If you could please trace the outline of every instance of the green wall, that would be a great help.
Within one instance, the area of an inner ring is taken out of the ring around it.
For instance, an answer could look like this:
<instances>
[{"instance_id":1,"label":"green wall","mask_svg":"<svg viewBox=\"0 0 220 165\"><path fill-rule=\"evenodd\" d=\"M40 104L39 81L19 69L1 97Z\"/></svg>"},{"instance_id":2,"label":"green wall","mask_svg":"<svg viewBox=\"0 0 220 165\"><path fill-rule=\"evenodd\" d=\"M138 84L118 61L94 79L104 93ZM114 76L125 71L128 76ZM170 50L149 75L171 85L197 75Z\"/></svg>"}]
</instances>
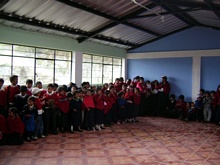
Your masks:
<instances>
[{"instance_id":1,"label":"green wall","mask_svg":"<svg viewBox=\"0 0 220 165\"><path fill-rule=\"evenodd\" d=\"M90 53L100 55L112 56L121 57L125 58L127 53L126 49L119 48L100 44L96 43L88 42L87 41L79 44L77 40L66 37L57 36L53 35L45 34L46 33L32 32L18 29L2 26L0 26L0 42L25 45L34 46L40 47L57 49L73 51L77 51L85 53Z\"/></svg>"}]
</instances>

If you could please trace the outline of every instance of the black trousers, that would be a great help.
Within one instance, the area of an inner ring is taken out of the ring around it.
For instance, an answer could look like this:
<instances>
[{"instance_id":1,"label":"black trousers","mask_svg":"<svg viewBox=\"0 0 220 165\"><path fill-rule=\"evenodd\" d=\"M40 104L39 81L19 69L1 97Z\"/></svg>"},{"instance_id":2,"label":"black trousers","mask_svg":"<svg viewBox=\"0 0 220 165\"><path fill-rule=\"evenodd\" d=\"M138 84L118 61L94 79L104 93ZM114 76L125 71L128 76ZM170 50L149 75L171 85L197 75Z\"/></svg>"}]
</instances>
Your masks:
<instances>
[{"instance_id":1,"label":"black trousers","mask_svg":"<svg viewBox=\"0 0 220 165\"><path fill-rule=\"evenodd\" d=\"M92 108L90 108L89 112L87 109L85 112L85 128L91 128L95 126L95 120L94 109Z\"/></svg>"}]
</instances>

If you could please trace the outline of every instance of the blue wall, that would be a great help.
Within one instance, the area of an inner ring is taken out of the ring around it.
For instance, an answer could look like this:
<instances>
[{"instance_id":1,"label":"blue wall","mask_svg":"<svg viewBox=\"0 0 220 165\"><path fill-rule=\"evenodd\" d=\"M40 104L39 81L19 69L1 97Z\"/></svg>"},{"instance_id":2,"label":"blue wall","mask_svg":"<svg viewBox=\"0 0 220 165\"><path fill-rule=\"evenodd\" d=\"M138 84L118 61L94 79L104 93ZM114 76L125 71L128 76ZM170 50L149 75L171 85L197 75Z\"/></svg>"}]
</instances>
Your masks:
<instances>
[{"instance_id":1,"label":"blue wall","mask_svg":"<svg viewBox=\"0 0 220 165\"><path fill-rule=\"evenodd\" d=\"M170 82L171 86L171 93L175 94L177 97L181 94L185 95L187 101L191 101L192 99L192 58L188 57L190 58L171 58L149 59L129 59L127 60L128 74L128 78L132 78L138 75L144 77L146 81L147 80L154 81L152 80L157 80L161 81L161 76L164 75L168 76L168 81Z\"/></svg>"},{"instance_id":2,"label":"blue wall","mask_svg":"<svg viewBox=\"0 0 220 165\"><path fill-rule=\"evenodd\" d=\"M148 44L136 49L129 51L129 53L133 53L152 52L173 51L184 50L200 50L219 49L220 47L220 30L216 30L205 28L198 27L194 27L175 34L169 36L154 42Z\"/></svg>"},{"instance_id":3,"label":"blue wall","mask_svg":"<svg viewBox=\"0 0 220 165\"><path fill-rule=\"evenodd\" d=\"M203 88L210 91L212 90L216 90L218 85L220 84L220 57L202 57L201 62L202 67L201 70L201 88Z\"/></svg>"}]
</instances>

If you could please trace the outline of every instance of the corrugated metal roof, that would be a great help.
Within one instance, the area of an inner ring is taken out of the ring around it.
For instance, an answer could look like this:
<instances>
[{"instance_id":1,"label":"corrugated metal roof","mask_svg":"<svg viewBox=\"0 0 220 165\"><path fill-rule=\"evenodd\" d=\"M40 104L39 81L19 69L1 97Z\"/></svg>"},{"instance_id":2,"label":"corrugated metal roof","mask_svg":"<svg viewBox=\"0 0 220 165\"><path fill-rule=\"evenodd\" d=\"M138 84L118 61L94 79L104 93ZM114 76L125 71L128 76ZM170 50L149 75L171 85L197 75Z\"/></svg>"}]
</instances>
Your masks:
<instances>
[{"instance_id":1,"label":"corrugated metal roof","mask_svg":"<svg viewBox=\"0 0 220 165\"><path fill-rule=\"evenodd\" d=\"M1 3L2 7L0 9L0 24L29 31L35 31L55 35L68 37L76 39L80 42L89 41L129 49L145 43L151 42L183 29L194 26L203 26L220 29L220 14L214 11L213 5L216 11L220 11L220 0L213 0L211 6L202 0L184 0L178 1L174 0L164 1L154 1L156 2L161 2L157 4L149 0L135 0L142 5L142 7L132 2L132 0L110 0L106 1L102 0L10 0L5 4ZM136 17L138 16L149 15L150 13L151 16L139 18L132 19L132 16ZM199 6L202 10L193 11L192 10ZM161 19L161 13L165 13L164 18L165 19ZM178 12L186 9L191 11L184 12ZM166 7L166 5L171 5L171 10ZM149 12L147 8L152 8ZM152 16L153 14L160 16ZM96 37L100 35L102 37Z\"/></svg>"}]
</instances>

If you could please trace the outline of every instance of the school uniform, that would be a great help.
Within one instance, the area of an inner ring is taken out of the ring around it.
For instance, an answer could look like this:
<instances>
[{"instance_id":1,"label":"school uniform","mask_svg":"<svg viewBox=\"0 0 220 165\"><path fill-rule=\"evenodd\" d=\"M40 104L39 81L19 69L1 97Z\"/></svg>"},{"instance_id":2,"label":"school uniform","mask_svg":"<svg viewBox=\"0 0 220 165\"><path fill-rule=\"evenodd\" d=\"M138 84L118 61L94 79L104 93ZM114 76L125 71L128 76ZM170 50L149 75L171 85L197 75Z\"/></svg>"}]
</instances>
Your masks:
<instances>
[{"instance_id":1,"label":"school uniform","mask_svg":"<svg viewBox=\"0 0 220 165\"><path fill-rule=\"evenodd\" d=\"M104 104L104 102L103 95L101 95L95 94L93 98L94 99L95 109L95 114L96 124L104 124L105 120L104 122L104 107L105 109Z\"/></svg>"},{"instance_id":2,"label":"school uniform","mask_svg":"<svg viewBox=\"0 0 220 165\"><path fill-rule=\"evenodd\" d=\"M197 100L195 101L196 113L196 120L200 122L204 121L203 110L203 100Z\"/></svg>"},{"instance_id":3,"label":"school uniform","mask_svg":"<svg viewBox=\"0 0 220 165\"><path fill-rule=\"evenodd\" d=\"M175 117L175 112L176 100L169 100L168 106L167 109L168 107L167 111L168 117Z\"/></svg>"},{"instance_id":4,"label":"school uniform","mask_svg":"<svg viewBox=\"0 0 220 165\"><path fill-rule=\"evenodd\" d=\"M46 95L47 91L48 90L43 89L42 90L40 94L39 98L42 99L45 93Z\"/></svg>"},{"instance_id":5,"label":"school uniform","mask_svg":"<svg viewBox=\"0 0 220 165\"><path fill-rule=\"evenodd\" d=\"M49 93L47 93L49 92L45 93L43 97L45 102L44 109L44 116L43 114L44 122L44 132L46 136L49 132L50 129L52 133L57 134L57 121L58 109L57 109L59 102L57 95L55 92Z\"/></svg>"},{"instance_id":6,"label":"school uniform","mask_svg":"<svg viewBox=\"0 0 220 165\"><path fill-rule=\"evenodd\" d=\"M69 106L70 105L71 120L72 118L71 122L71 126L72 125L77 128L79 128L81 126L82 122L82 103L81 99L72 99L70 102Z\"/></svg>"},{"instance_id":7,"label":"school uniform","mask_svg":"<svg viewBox=\"0 0 220 165\"><path fill-rule=\"evenodd\" d=\"M35 128L35 119L37 118L38 114L37 110L35 106L31 107L30 107L27 105L26 104L23 108L22 115L22 120L25 126L25 130L26 138L29 138L30 139L33 135Z\"/></svg>"},{"instance_id":8,"label":"school uniform","mask_svg":"<svg viewBox=\"0 0 220 165\"><path fill-rule=\"evenodd\" d=\"M112 95L111 93L112 102L113 100L112 109L112 121L113 123L117 123L118 113L118 108L117 99L117 95L118 94L114 93Z\"/></svg>"},{"instance_id":9,"label":"school uniform","mask_svg":"<svg viewBox=\"0 0 220 165\"><path fill-rule=\"evenodd\" d=\"M131 120L133 116L132 117L133 111L133 92L129 91L131 92L126 92L125 97L126 103L127 101L126 106L126 113L125 111L126 115L126 119L127 119Z\"/></svg>"},{"instance_id":10,"label":"school uniform","mask_svg":"<svg viewBox=\"0 0 220 165\"><path fill-rule=\"evenodd\" d=\"M139 113L139 108L141 100L141 94L138 94L134 93L133 96L134 103L133 108L133 112L132 116L135 120L138 115Z\"/></svg>"},{"instance_id":11,"label":"school uniform","mask_svg":"<svg viewBox=\"0 0 220 165\"><path fill-rule=\"evenodd\" d=\"M10 117L7 118L7 137L6 141L8 145L18 145L23 144L23 135L25 126L24 125L19 116L15 116L14 118Z\"/></svg>"},{"instance_id":12,"label":"school uniform","mask_svg":"<svg viewBox=\"0 0 220 165\"><path fill-rule=\"evenodd\" d=\"M14 107L15 99L15 95L19 94L20 92L20 87L19 85L13 86L14 85L10 85L6 87L5 89L6 97L7 107L7 111L8 113L8 109L11 107Z\"/></svg>"},{"instance_id":13,"label":"school uniform","mask_svg":"<svg viewBox=\"0 0 220 165\"><path fill-rule=\"evenodd\" d=\"M122 85L119 83L114 83L114 87L117 93L121 91L122 89Z\"/></svg>"},{"instance_id":14,"label":"school uniform","mask_svg":"<svg viewBox=\"0 0 220 165\"><path fill-rule=\"evenodd\" d=\"M35 96L34 95L35 99L35 104L37 111L38 114L36 119L35 120L35 124L34 137L42 137L43 133L44 126L43 123L43 113L42 104L39 98Z\"/></svg>"},{"instance_id":15,"label":"school uniform","mask_svg":"<svg viewBox=\"0 0 220 165\"><path fill-rule=\"evenodd\" d=\"M83 101L83 103L85 107L85 127L88 129L92 129L95 125L95 119L94 110L95 106L93 98L93 96L91 96L85 95Z\"/></svg>"},{"instance_id":16,"label":"school uniform","mask_svg":"<svg viewBox=\"0 0 220 165\"><path fill-rule=\"evenodd\" d=\"M68 129L68 118L69 112L68 114L69 110L69 102L66 96L66 94L62 95L61 95L58 93L57 95L59 102L58 106L60 114L59 119L59 126L61 131L62 129L66 132Z\"/></svg>"},{"instance_id":17,"label":"school uniform","mask_svg":"<svg viewBox=\"0 0 220 165\"><path fill-rule=\"evenodd\" d=\"M5 118L7 115L6 107L7 107L6 99L7 95L6 97L6 92L4 90L0 89L0 114L2 114Z\"/></svg>"},{"instance_id":18,"label":"school uniform","mask_svg":"<svg viewBox=\"0 0 220 165\"><path fill-rule=\"evenodd\" d=\"M3 145L7 144L6 143L6 135L7 131L6 120L4 116L0 114L0 130L2 134L1 136L0 134L0 146Z\"/></svg>"},{"instance_id":19,"label":"school uniform","mask_svg":"<svg viewBox=\"0 0 220 165\"><path fill-rule=\"evenodd\" d=\"M178 100L176 103L175 114L176 118L185 119L187 115L187 112L186 103L187 102Z\"/></svg>"},{"instance_id":20,"label":"school uniform","mask_svg":"<svg viewBox=\"0 0 220 165\"><path fill-rule=\"evenodd\" d=\"M16 96L15 94L15 100L14 105L18 110L18 114L21 118L21 115L23 108L27 103L27 102L29 95L25 94L23 97L21 94L17 94Z\"/></svg>"},{"instance_id":21,"label":"school uniform","mask_svg":"<svg viewBox=\"0 0 220 165\"><path fill-rule=\"evenodd\" d=\"M138 82L136 86L137 89L138 87L141 93L145 93L146 92L146 88L145 84L144 84L140 82Z\"/></svg>"},{"instance_id":22,"label":"school uniform","mask_svg":"<svg viewBox=\"0 0 220 165\"><path fill-rule=\"evenodd\" d=\"M125 121L126 113L125 115L126 111L126 100L123 98L119 98L117 99L118 105L118 117L120 122L124 123Z\"/></svg>"},{"instance_id":23,"label":"school uniform","mask_svg":"<svg viewBox=\"0 0 220 165\"><path fill-rule=\"evenodd\" d=\"M211 113L212 113L211 109L211 105L212 101L211 97L207 97L209 98L206 97L204 98L203 99L203 104L204 108L203 111L204 121L206 122L210 122L211 118Z\"/></svg>"},{"instance_id":24,"label":"school uniform","mask_svg":"<svg viewBox=\"0 0 220 165\"><path fill-rule=\"evenodd\" d=\"M27 94L28 96L32 96L32 88L27 88Z\"/></svg>"},{"instance_id":25,"label":"school uniform","mask_svg":"<svg viewBox=\"0 0 220 165\"><path fill-rule=\"evenodd\" d=\"M105 102L104 106L105 104L104 109L105 122L106 126L110 126L112 122L112 107L114 103L114 99L110 96L111 97L105 96L104 97Z\"/></svg>"}]
</instances>

